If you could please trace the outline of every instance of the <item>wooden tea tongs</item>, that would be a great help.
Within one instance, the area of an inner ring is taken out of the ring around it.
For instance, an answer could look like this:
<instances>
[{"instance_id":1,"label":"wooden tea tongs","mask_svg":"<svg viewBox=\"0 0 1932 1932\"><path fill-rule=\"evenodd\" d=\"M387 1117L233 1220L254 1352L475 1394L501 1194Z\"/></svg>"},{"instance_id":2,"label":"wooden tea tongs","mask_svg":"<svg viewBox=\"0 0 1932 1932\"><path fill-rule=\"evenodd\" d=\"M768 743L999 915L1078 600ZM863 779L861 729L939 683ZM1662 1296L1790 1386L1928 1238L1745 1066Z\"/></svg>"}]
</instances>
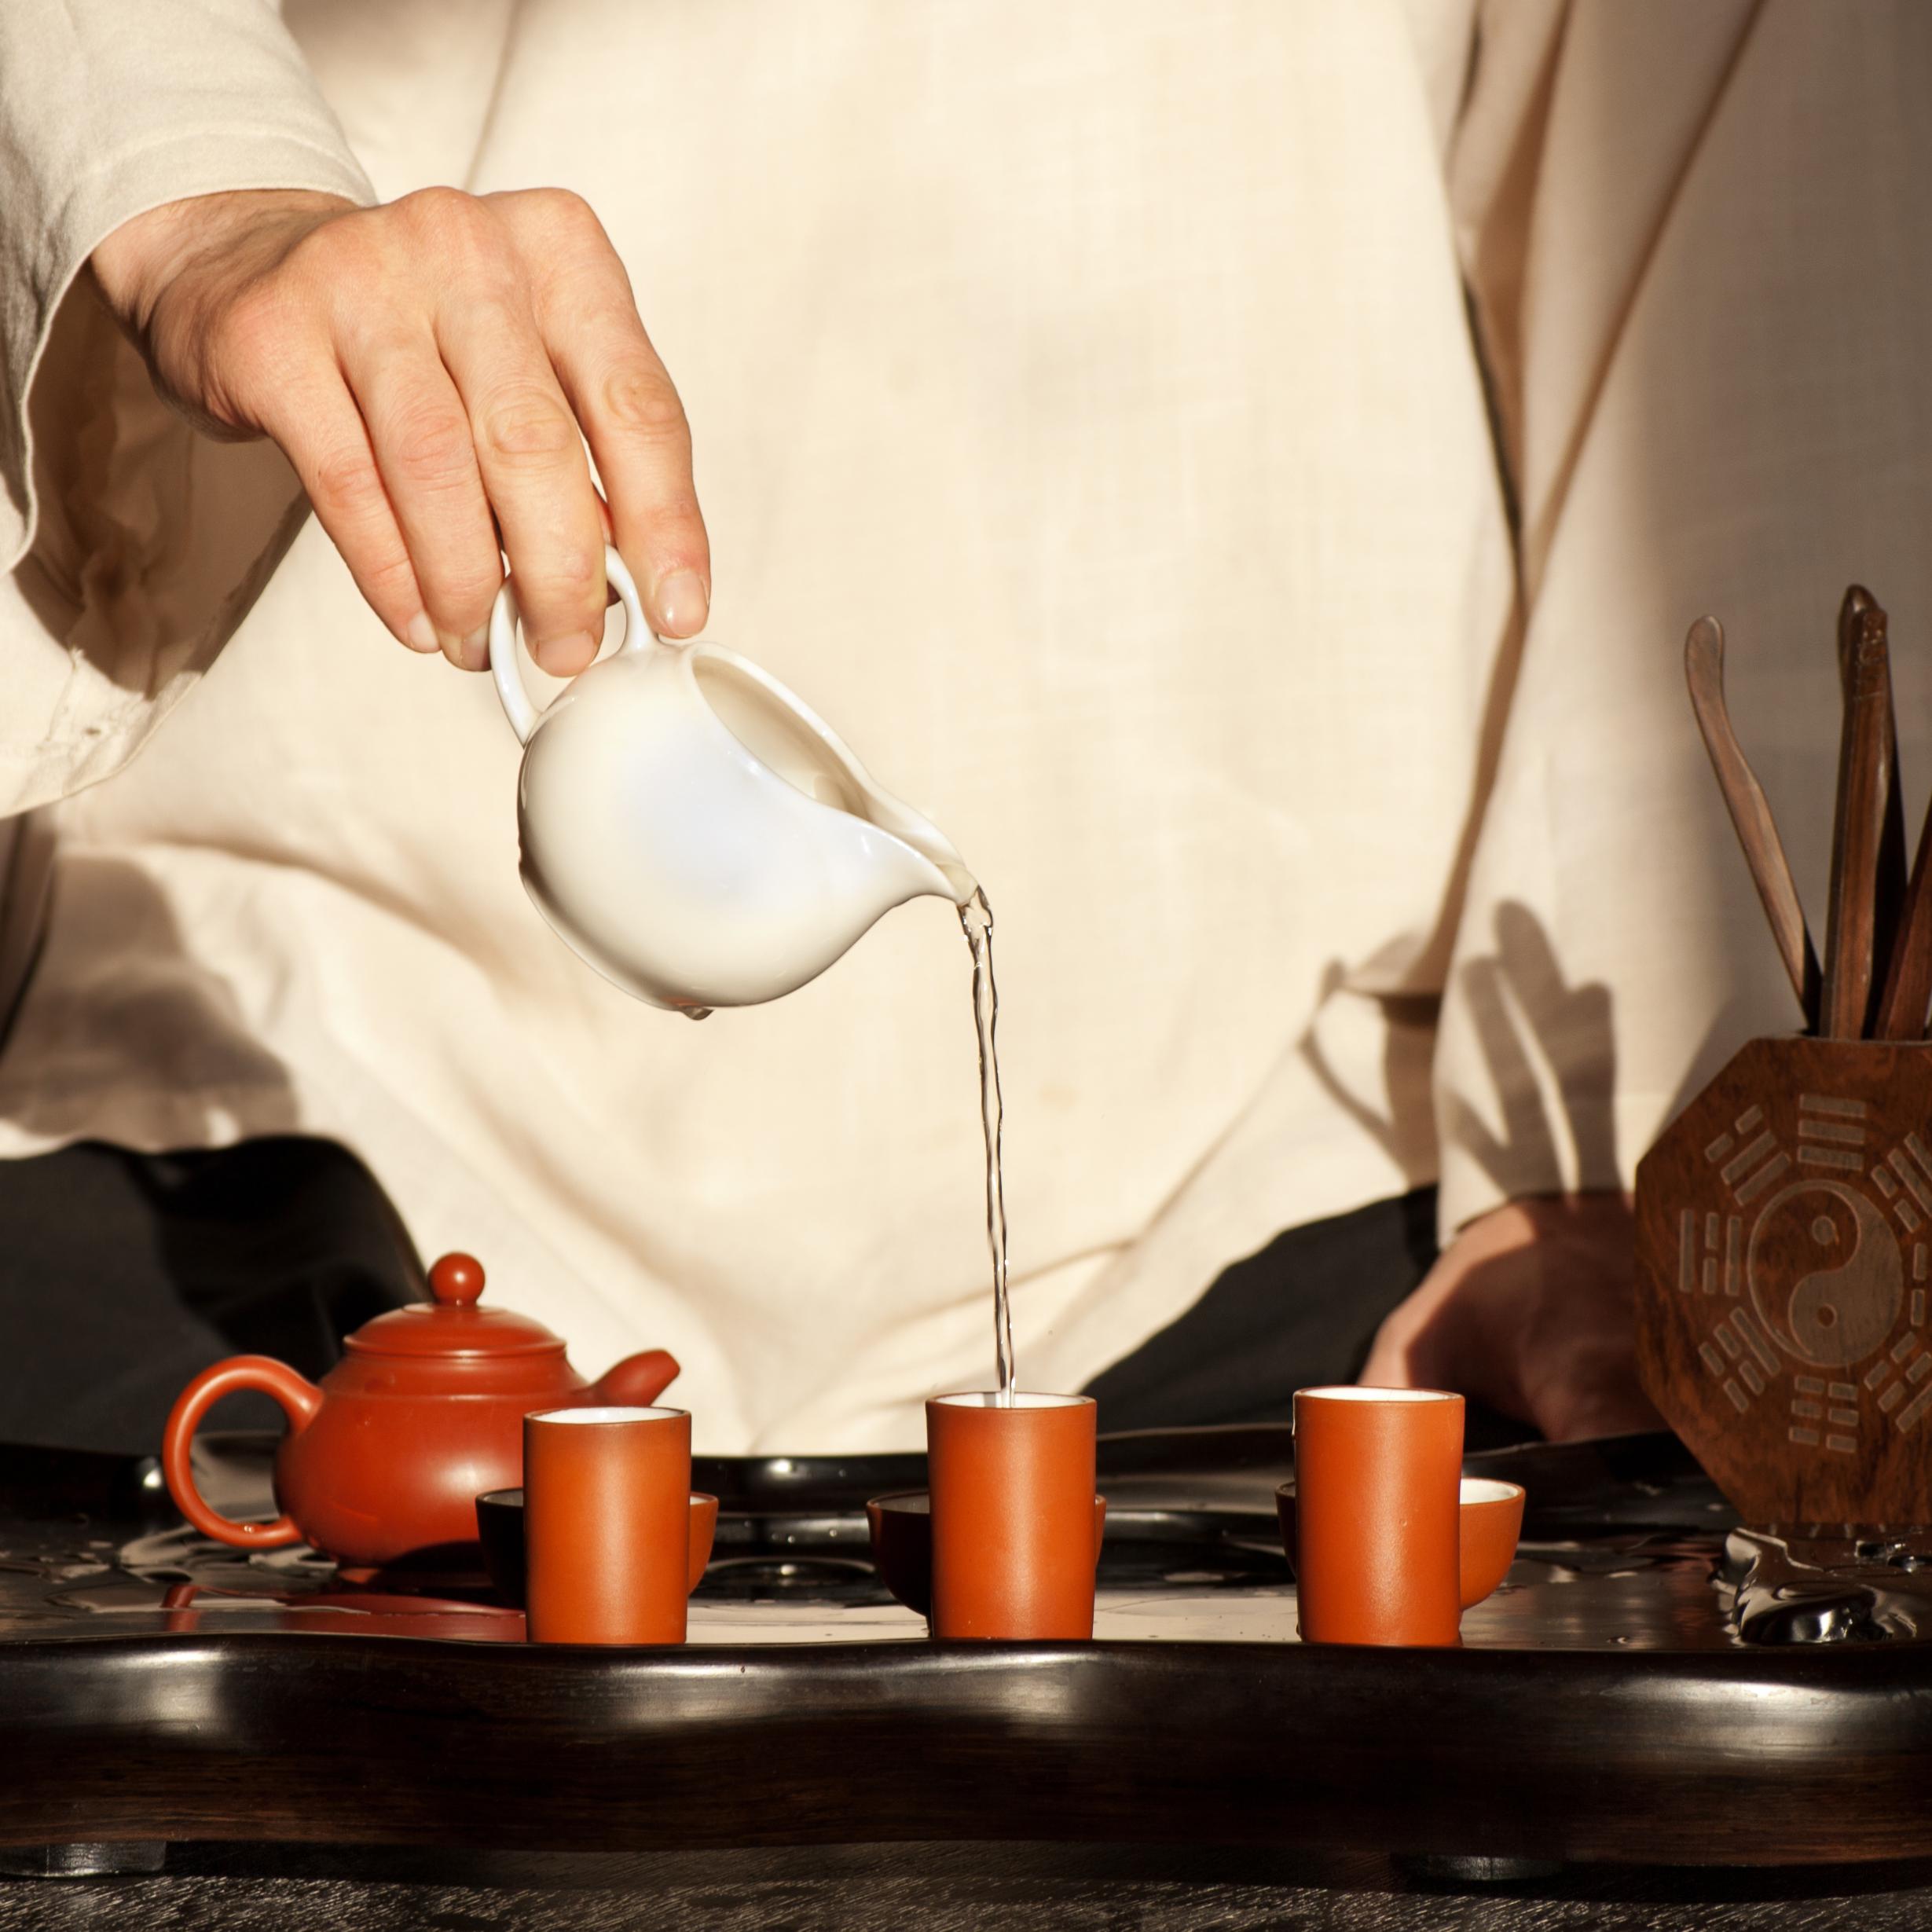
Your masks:
<instances>
[{"instance_id":1,"label":"wooden tea tongs","mask_svg":"<svg viewBox=\"0 0 1932 1932\"><path fill-rule=\"evenodd\" d=\"M1817 1030L1824 1037L1853 1040L1868 1036L1875 968L1883 963L1890 979L1900 955L1890 938L1882 948L1879 942L1881 863L1893 791L1892 772L1896 757L1886 614L1854 586L1840 614L1840 665L1843 704L1824 966ZM1888 881L1886 896L1895 907L1904 894ZM1902 872L1902 822L1894 864ZM1922 1000L1915 1033L1923 1028L1925 1006Z\"/></svg>"},{"instance_id":2,"label":"wooden tea tongs","mask_svg":"<svg viewBox=\"0 0 1932 1932\"><path fill-rule=\"evenodd\" d=\"M1875 889L1874 938L1875 973L1893 959L1908 889L1906 849L1896 718L1889 658L1885 676L1887 713L1886 795ZM1886 617L1870 592L1856 583L1847 588L1841 606L1838 629L1838 651L1842 691L1848 696L1850 669L1861 618L1869 611Z\"/></svg>"},{"instance_id":3,"label":"wooden tea tongs","mask_svg":"<svg viewBox=\"0 0 1932 1932\"><path fill-rule=\"evenodd\" d=\"M1685 672L1693 709L1723 797L1779 951L1809 1028L1817 1025L1821 982L1819 965L1787 861L1766 797L1743 754L1729 717L1724 689L1724 633L1716 618L1705 615L1692 625L1685 644Z\"/></svg>"},{"instance_id":4,"label":"wooden tea tongs","mask_svg":"<svg viewBox=\"0 0 1932 1932\"><path fill-rule=\"evenodd\" d=\"M1847 591L1840 616L1839 651L1846 706L1835 839L1831 915L1835 930L1842 929L1843 984L1834 988L1834 940L1828 939L1824 1032L1836 1037L1903 1040L1924 1038L1932 994L1932 809L1929 812L1908 881L1902 801L1886 615L1868 591L1855 585ZM1857 988L1861 970L1866 987L1862 1007ZM1868 947L1872 962L1861 963Z\"/></svg>"}]
</instances>

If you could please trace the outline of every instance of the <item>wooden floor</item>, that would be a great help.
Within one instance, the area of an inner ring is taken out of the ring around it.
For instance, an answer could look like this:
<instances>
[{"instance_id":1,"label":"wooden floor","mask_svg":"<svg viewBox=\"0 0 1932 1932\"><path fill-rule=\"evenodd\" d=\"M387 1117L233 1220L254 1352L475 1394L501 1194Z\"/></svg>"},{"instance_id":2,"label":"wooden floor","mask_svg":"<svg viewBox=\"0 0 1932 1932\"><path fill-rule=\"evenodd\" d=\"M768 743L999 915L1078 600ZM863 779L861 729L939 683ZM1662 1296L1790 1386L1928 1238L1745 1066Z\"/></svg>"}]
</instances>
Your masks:
<instances>
[{"instance_id":1,"label":"wooden floor","mask_svg":"<svg viewBox=\"0 0 1932 1932\"><path fill-rule=\"evenodd\" d=\"M1319 1928L1326 1932L1424 1932L1451 1926L1493 1932L1555 1932L1598 1927L1620 1932L1790 1932L1856 1926L1863 1932L1915 1932L1932 1923L1932 1864L1771 1873L1577 1868L1501 1885L1473 1885L1366 1857L1328 1862L1164 1850L952 1844L788 1852L549 1857L289 1847L174 1846L159 1876L0 1881L0 1932L614 1932L637 1927L737 1932L1249 1932L1249 1928Z\"/></svg>"}]
</instances>

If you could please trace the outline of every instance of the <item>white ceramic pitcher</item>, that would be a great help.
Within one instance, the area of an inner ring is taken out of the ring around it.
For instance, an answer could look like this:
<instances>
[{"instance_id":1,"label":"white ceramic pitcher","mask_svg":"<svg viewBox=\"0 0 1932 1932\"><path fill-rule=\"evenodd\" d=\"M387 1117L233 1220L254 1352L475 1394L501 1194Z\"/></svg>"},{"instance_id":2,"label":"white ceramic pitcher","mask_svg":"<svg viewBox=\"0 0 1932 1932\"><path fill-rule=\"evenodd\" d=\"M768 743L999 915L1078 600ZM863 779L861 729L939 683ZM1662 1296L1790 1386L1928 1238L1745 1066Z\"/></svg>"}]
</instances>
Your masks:
<instances>
[{"instance_id":1,"label":"white ceramic pitcher","mask_svg":"<svg viewBox=\"0 0 1932 1932\"><path fill-rule=\"evenodd\" d=\"M623 989L654 1005L691 1013L772 1000L813 979L890 908L926 893L966 904L975 884L953 846L926 819L877 787L844 743L806 706L754 664L712 642L666 643L649 629L630 573L612 548L605 565L626 614L624 643L578 676L541 713L531 702L519 664L519 614L512 585L506 581L493 612L489 649L497 691L525 751L518 790L522 876L531 898L552 928L588 963Z\"/></svg>"}]
</instances>

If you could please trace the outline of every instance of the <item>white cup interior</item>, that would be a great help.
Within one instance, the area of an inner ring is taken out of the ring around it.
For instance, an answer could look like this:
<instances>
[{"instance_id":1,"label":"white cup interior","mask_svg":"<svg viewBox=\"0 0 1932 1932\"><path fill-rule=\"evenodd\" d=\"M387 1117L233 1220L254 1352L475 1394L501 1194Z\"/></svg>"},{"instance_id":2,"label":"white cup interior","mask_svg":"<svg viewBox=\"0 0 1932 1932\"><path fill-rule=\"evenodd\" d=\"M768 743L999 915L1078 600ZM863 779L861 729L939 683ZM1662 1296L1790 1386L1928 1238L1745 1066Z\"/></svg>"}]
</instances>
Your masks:
<instances>
[{"instance_id":1,"label":"white cup interior","mask_svg":"<svg viewBox=\"0 0 1932 1932\"><path fill-rule=\"evenodd\" d=\"M1038 1410L1092 1405L1094 1399L1079 1395L1061 1395L1017 1391L1004 1394L996 1391L977 1391L948 1394L932 1399L942 1405L967 1408Z\"/></svg>"},{"instance_id":2,"label":"white cup interior","mask_svg":"<svg viewBox=\"0 0 1932 1932\"><path fill-rule=\"evenodd\" d=\"M1353 1385L1306 1388L1295 1391L1295 1401L1351 1402L1382 1404L1458 1402L1463 1399L1452 1391Z\"/></svg>"},{"instance_id":3,"label":"white cup interior","mask_svg":"<svg viewBox=\"0 0 1932 1932\"><path fill-rule=\"evenodd\" d=\"M1521 1494L1520 1487L1499 1479L1483 1478L1463 1478L1461 1483L1460 1501L1464 1505L1505 1501Z\"/></svg>"},{"instance_id":4,"label":"white cup interior","mask_svg":"<svg viewBox=\"0 0 1932 1932\"><path fill-rule=\"evenodd\" d=\"M672 1407L641 1407L600 1406L562 1409L530 1414L526 1420L543 1424L592 1425L625 1425L662 1421L684 1416L687 1412Z\"/></svg>"}]
</instances>

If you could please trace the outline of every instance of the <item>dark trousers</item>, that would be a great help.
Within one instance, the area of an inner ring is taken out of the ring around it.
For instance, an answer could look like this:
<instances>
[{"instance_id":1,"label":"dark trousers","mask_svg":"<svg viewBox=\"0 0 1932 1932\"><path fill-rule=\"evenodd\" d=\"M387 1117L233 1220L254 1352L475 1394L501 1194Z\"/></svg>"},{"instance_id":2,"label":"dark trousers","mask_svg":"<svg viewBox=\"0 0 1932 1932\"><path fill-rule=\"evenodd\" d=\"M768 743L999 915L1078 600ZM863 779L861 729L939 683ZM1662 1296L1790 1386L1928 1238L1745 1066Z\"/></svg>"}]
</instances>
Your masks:
<instances>
[{"instance_id":1,"label":"dark trousers","mask_svg":"<svg viewBox=\"0 0 1932 1932\"><path fill-rule=\"evenodd\" d=\"M279 1136L220 1150L145 1156L98 1143L81 1143L42 1157L0 1162L0 1440L131 1454L157 1452L166 1417L179 1389L200 1369L228 1355L255 1352L278 1357L313 1380L338 1359L340 1337L385 1310L427 1296L421 1269L393 1207L363 1164L332 1142ZM211 1419L217 1428L280 1428L280 1412L265 1396L236 1395L222 1402Z\"/></svg>"},{"instance_id":2,"label":"dark trousers","mask_svg":"<svg viewBox=\"0 0 1932 1932\"><path fill-rule=\"evenodd\" d=\"M199 1369L231 1353L269 1354L315 1380L338 1358L339 1338L383 1310L424 1296L422 1269L393 1208L370 1171L338 1144L284 1136L223 1149L146 1157L95 1142L0 1164L0 1440L134 1454L154 1452L174 1396ZM1354 1379L1381 1318L1416 1285L1434 1256L1433 1195L1426 1190L1291 1230L1224 1273L1190 1310L1091 1383L1105 1430L1287 1420L1295 1387ZM265 1399L240 1395L220 1406L215 1426L277 1428L280 1416Z\"/></svg>"}]
</instances>

